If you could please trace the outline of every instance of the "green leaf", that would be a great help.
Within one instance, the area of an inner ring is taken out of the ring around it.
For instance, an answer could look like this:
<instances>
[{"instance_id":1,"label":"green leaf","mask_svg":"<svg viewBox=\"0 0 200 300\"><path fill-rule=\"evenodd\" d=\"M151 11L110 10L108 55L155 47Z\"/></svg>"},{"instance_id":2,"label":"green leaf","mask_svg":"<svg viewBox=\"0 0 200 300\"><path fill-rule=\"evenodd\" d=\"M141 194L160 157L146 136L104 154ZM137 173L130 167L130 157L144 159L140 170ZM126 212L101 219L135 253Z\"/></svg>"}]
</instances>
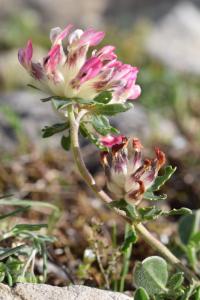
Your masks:
<instances>
[{"instance_id":1,"label":"green leaf","mask_svg":"<svg viewBox=\"0 0 200 300\"><path fill-rule=\"evenodd\" d=\"M92 118L92 124L95 130L102 135L105 136L110 133L119 134L119 131L110 125L109 121L105 116L99 115L93 115Z\"/></svg>"},{"instance_id":2,"label":"green leaf","mask_svg":"<svg viewBox=\"0 0 200 300\"><path fill-rule=\"evenodd\" d=\"M124 112L132 108L133 106L133 104L129 102L127 102L123 104L118 103L112 104L105 104L97 103L94 107L93 109L94 113L98 114L107 115L114 115L119 113Z\"/></svg>"},{"instance_id":3,"label":"green leaf","mask_svg":"<svg viewBox=\"0 0 200 300\"><path fill-rule=\"evenodd\" d=\"M94 101L100 103L107 104L112 98L112 93L109 91L104 91L102 92L94 98Z\"/></svg>"},{"instance_id":4,"label":"green leaf","mask_svg":"<svg viewBox=\"0 0 200 300\"><path fill-rule=\"evenodd\" d=\"M191 215L192 213L192 211L190 209L186 208L182 207L184 208L177 209L173 209L169 211L165 212L164 210L162 213L162 215L167 216L182 215Z\"/></svg>"},{"instance_id":5,"label":"green leaf","mask_svg":"<svg viewBox=\"0 0 200 300\"><path fill-rule=\"evenodd\" d=\"M69 128L69 123L67 122L63 122L65 123L58 123L51 126L45 126L42 130L42 136L43 138L47 138L53 135L61 132Z\"/></svg>"},{"instance_id":6,"label":"green leaf","mask_svg":"<svg viewBox=\"0 0 200 300\"><path fill-rule=\"evenodd\" d=\"M136 230L130 229L128 232L126 237L121 247L121 251L125 252L129 247L132 244L136 243L137 239L137 235L135 231Z\"/></svg>"},{"instance_id":7,"label":"green leaf","mask_svg":"<svg viewBox=\"0 0 200 300\"><path fill-rule=\"evenodd\" d=\"M156 201L161 201L166 199L167 197L167 195L165 194L160 195L156 195L151 191L146 191L143 196L143 197L145 200Z\"/></svg>"},{"instance_id":8,"label":"green leaf","mask_svg":"<svg viewBox=\"0 0 200 300\"><path fill-rule=\"evenodd\" d=\"M150 299L145 289L141 287L137 289L135 294L134 296L134 300L148 300Z\"/></svg>"},{"instance_id":9,"label":"green leaf","mask_svg":"<svg viewBox=\"0 0 200 300\"><path fill-rule=\"evenodd\" d=\"M36 90L41 91L39 88L31 84L27 84L27 86L31 88Z\"/></svg>"},{"instance_id":10,"label":"green leaf","mask_svg":"<svg viewBox=\"0 0 200 300\"><path fill-rule=\"evenodd\" d=\"M173 167L169 165L164 168L164 174L161 176L157 176L153 185L151 186L150 191L158 191L161 187L162 186L169 180L176 170L176 167L173 168Z\"/></svg>"},{"instance_id":11,"label":"green leaf","mask_svg":"<svg viewBox=\"0 0 200 300\"><path fill-rule=\"evenodd\" d=\"M149 295L154 295L168 291L167 290L166 286L168 279L168 274L167 265L166 261L162 258L157 256L147 257L142 263L137 263L134 273L135 282L137 287L142 287L146 290Z\"/></svg>"},{"instance_id":12,"label":"green leaf","mask_svg":"<svg viewBox=\"0 0 200 300\"><path fill-rule=\"evenodd\" d=\"M196 233L199 231L200 223L200 210L196 210L192 215L182 216L179 222L179 226L178 230L180 238L183 244L187 245L190 241L194 235Z\"/></svg>"},{"instance_id":13,"label":"green leaf","mask_svg":"<svg viewBox=\"0 0 200 300\"><path fill-rule=\"evenodd\" d=\"M196 246L198 246L200 243L200 231L199 231L195 233L191 236L190 240L190 244L192 244Z\"/></svg>"},{"instance_id":14,"label":"green leaf","mask_svg":"<svg viewBox=\"0 0 200 300\"><path fill-rule=\"evenodd\" d=\"M0 220L2 220L8 217L17 215L18 214L28 210L30 207L31 206L24 206L26 207L19 208L9 213L2 215L0 215Z\"/></svg>"},{"instance_id":15,"label":"green leaf","mask_svg":"<svg viewBox=\"0 0 200 300\"><path fill-rule=\"evenodd\" d=\"M24 244L17 246L13 248L6 250L2 253L0 255L0 260L2 260L10 256L11 255L18 253L19 251L26 247L26 245Z\"/></svg>"},{"instance_id":16,"label":"green leaf","mask_svg":"<svg viewBox=\"0 0 200 300\"><path fill-rule=\"evenodd\" d=\"M123 199L116 201L112 201L109 205L109 206L125 211L127 216L132 220L134 221L138 219L138 214L136 209L135 206L130 204Z\"/></svg>"},{"instance_id":17,"label":"green leaf","mask_svg":"<svg viewBox=\"0 0 200 300\"><path fill-rule=\"evenodd\" d=\"M138 210L141 217L141 220L152 220L157 218L162 214L162 210L155 206L150 207L140 208Z\"/></svg>"},{"instance_id":18,"label":"green leaf","mask_svg":"<svg viewBox=\"0 0 200 300\"><path fill-rule=\"evenodd\" d=\"M69 151L70 150L71 142L71 138L69 134L67 137L63 135L61 139L61 146L62 146L64 150Z\"/></svg>"},{"instance_id":19,"label":"green leaf","mask_svg":"<svg viewBox=\"0 0 200 300\"><path fill-rule=\"evenodd\" d=\"M86 138L98 148L102 151L106 151L108 149L102 145L99 140L94 134L89 132L89 131L83 123L81 123L80 128L80 132L84 138Z\"/></svg>"},{"instance_id":20,"label":"green leaf","mask_svg":"<svg viewBox=\"0 0 200 300\"><path fill-rule=\"evenodd\" d=\"M14 226L11 230L14 234L16 234L22 231L37 231L41 229L42 228L46 228L49 226L46 224L18 224Z\"/></svg>"},{"instance_id":21,"label":"green leaf","mask_svg":"<svg viewBox=\"0 0 200 300\"><path fill-rule=\"evenodd\" d=\"M175 274L169 279L169 280L167 284L167 286L169 289L170 290L176 290L180 288L184 280L184 274L183 272L179 272Z\"/></svg>"},{"instance_id":22,"label":"green leaf","mask_svg":"<svg viewBox=\"0 0 200 300\"><path fill-rule=\"evenodd\" d=\"M63 108L67 106L68 105L73 103L72 99L67 99L67 98L65 99L57 97L53 97L53 99L51 99L53 106L56 110L62 109Z\"/></svg>"}]
</instances>

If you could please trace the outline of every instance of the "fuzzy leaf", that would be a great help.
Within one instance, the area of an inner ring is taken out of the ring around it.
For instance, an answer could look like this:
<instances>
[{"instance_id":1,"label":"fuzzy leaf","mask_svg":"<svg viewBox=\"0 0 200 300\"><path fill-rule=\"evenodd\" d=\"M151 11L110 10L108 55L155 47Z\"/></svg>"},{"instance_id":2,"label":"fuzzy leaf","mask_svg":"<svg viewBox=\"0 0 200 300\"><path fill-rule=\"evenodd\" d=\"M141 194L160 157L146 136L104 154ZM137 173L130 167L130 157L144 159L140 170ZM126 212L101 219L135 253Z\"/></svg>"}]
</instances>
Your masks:
<instances>
[{"instance_id":1,"label":"fuzzy leaf","mask_svg":"<svg viewBox=\"0 0 200 300\"><path fill-rule=\"evenodd\" d=\"M191 215L192 213L192 211L190 209L186 208L182 207L184 208L177 209L173 209L169 211L165 212L164 210L162 213L162 215L166 216L181 215Z\"/></svg>"},{"instance_id":2,"label":"fuzzy leaf","mask_svg":"<svg viewBox=\"0 0 200 300\"><path fill-rule=\"evenodd\" d=\"M122 199L118 201L112 201L109 205L112 207L118 208L119 209L125 211L127 216L132 220L134 221L138 219L138 214L136 210L135 206L128 203L123 199Z\"/></svg>"},{"instance_id":3,"label":"fuzzy leaf","mask_svg":"<svg viewBox=\"0 0 200 300\"><path fill-rule=\"evenodd\" d=\"M175 290L179 289L182 284L184 280L184 274L183 272L179 272L175 274L169 279L167 286L170 290Z\"/></svg>"},{"instance_id":4,"label":"fuzzy leaf","mask_svg":"<svg viewBox=\"0 0 200 300\"><path fill-rule=\"evenodd\" d=\"M94 134L90 133L83 123L81 123L80 128L80 132L84 138L86 138L98 148L102 151L106 151L108 149L102 145L99 140Z\"/></svg>"},{"instance_id":5,"label":"fuzzy leaf","mask_svg":"<svg viewBox=\"0 0 200 300\"><path fill-rule=\"evenodd\" d=\"M192 215L183 216L180 220L179 223L179 227L178 229L180 238L183 244L189 244L190 241L194 235L194 234L198 232L200 227L200 210L196 210Z\"/></svg>"},{"instance_id":6,"label":"fuzzy leaf","mask_svg":"<svg viewBox=\"0 0 200 300\"><path fill-rule=\"evenodd\" d=\"M133 104L129 102L122 104L118 103L112 104L104 104L98 103L94 106L93 111L94 109L94 113L98 114L107 115L114 115L119 113L124 112L128 110L133 107Z\"/></svg>"},{"instance_id":7,"label":"fuzzy leaf","mask_svg":"<svg viewBox=\"0 0 200 300\"><path fill-rule=\"evenodd\" d=\"M67 137L63 135L61 139L61 145L64 150L69 151L70 150L71 142L71 138L69 134Z\"/></svg>"},{"instance_id":8,"label":"fuzzy leaf","mask_svg":"<svg viewBox=\"0 0 200 300\"><path fill-rule=\"evenodd\" d=\"M100 103L107 104L112 98L112 93L109 91L105 91L103 92L102 92L94 98L94 101Z\"/></svg>"},{"instance_id":9,"label":"fuzzy leaf","mask_svg":"<svg viewBox=\"0 0 200 300\"><path fill-rule=\"evenodd\" d=\"M92 124L95 130L99 133L104 136L108 135L110 133L119 134L119 131L110 125L109 121L105 116L99 115L94 115L92 118Z\"/></svg>"},{"instance_id":10,"label":"fuzzy leaf","mask_svg":"<svg viewBox=\"0 0 200 300\"><path fill-rule=\"evenodd\" d=\"M146 290L149 295L154 295L165 292L167 291L166 286L168 279L168 274L167 265L166 261L162 258L157 256L153 256L145 259L142 263L138 263L136 266L134 273L135 282L137 287L142 287Z\"/></svg>"},{"instance_id":11,"label":"fuzzy leaf","mask_svg":"<svg viewBox=\"0 0 200 300\"><path fill-rule=\"evenodd\" d=\"M169 180L176 170L176 167L173 168L173 167L169 165L164 168L164 174L160 176L157 176L154 183L150 189L152 191L157 191Z\"/></svg>"},{"instance_id":12,"label":"fuzzy leaf","mask_svg":"<svg viewBox=\"0 0 200 300\"><path fill-rule=\"evenodd\" d=\"M61 132L69 128L69 123L67 122L63 122L65 123L58 123L51 126L45 126L42 130L42 137L45 138L49 137L53 135Z\"/></svg>"},{"instance_id":13,"label":"fuzzy leaf","mask_svg":"<svg viewBox=\"0 0 200 300\"><path fill-rule=\"evenodd\" d=\"M156 195L151 191L146 191L143 196L143 197L145 200L156 201L161 201L166 199L167 197L167 195L165 194L160 195Z\"/></svg>"},{"instance_id":14,"label":"fuzzy leaf","mask_svg":"<svg viewBox=\"0 0 200 300\"><path fill-rule=\"evenodd\" d=\"M162 214L162 210L155 206L150 207L142 208L141 208L138 210L140 214L142 220L152 220L157 218Z\"/></svg>"},{"instance_id":15,"label":"fuzzy leaf","mask_svg":"<svg viewBox=\"0 0 200 300\"><path fill-rule=\"evenodd\" d=\"M135 294L134 296L134 300L148 300L150 299L145 289L141 287L137 289Z\"/></svg>"},{"instance_id":16,"label":"fuzzy leaf","mask_svg":"<svg viewBox=\"0 0 200 300\"><path fill-rule=\"evenodd\" d=\"M53 97L53 99L51 99L53 106L56 110L62 109L63 108L67 106L68 105L73 103L72 99L67 99L67 98L65 99L57 97Z\"/></svg>"},{"instance_id":17,"label":"fuzzy leaf","mask_svg":"<svg viewBox=\"0 0 200 300\"><path fill-rule=\"evenodd\" d=\"M131 244L132 244L136 243L137 239L137 235L135 231L136 230L130 229L128 232L126 237L121 247L121 249L123 252L127 250Z\"/></svg>"}]
</instances>

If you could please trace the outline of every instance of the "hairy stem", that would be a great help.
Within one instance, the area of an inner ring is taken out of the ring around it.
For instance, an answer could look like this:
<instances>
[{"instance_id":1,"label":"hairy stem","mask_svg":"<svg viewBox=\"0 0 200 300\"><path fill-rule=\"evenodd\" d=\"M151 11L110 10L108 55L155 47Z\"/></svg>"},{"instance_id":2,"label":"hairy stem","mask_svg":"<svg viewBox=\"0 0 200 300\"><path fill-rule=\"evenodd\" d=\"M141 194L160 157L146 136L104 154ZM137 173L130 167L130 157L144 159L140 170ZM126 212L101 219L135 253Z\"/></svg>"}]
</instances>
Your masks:
<instances>
[{"instance_id":1,"label":"hairy stem","mask_svg":"<svg viewBox=\"0 0 200 300\"><path fill-rule=\"evenodd\" d=\"M84 162L80 149L78 137L79 131L79 127L81 119L88 111L84 111L78 116L76 120L73 109L73 105L68 105L68 114L70 125L71 145L74 158L76 164L78 168L80 173L87 184L101 200L107 204L111 204L112 200L103 190L99 189L96 184L94 179L88 170ZM134 227L137 231L149 245L161 254L171 265L180 270L184 272L185 276L189 282L198 281L197 277L191 270L184 266L180 260L170 252L171 251L158 240L140 223L138 224L134 224ZM114 210L127 221L130 223L130 220L126 217L125 213L117 209Z\"/></svg>"}]
</instances>

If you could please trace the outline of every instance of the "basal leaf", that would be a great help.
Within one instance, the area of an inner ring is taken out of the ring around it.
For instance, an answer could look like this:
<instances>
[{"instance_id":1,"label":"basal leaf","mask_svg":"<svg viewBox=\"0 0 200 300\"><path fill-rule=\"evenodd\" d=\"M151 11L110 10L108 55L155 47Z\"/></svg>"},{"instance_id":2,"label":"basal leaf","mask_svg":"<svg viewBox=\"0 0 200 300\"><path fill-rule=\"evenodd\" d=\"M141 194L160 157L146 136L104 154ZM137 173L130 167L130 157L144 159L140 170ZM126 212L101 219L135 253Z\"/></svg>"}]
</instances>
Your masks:
<instances>
[{"instance_id":1,"label":"basal leaf","mask_svg":"<svg viewBox=\"0 0 200 300\"><path fill-rule=\"evenodd\" d=\"M19 251L26 247L26 244L22 244L22 245L17 246L13 248L3 251L0 255L0 260L2 260L10 256L11 255L18 253Z\"/></svg>"},{"instance_id":2,"label":"basal leaf","mask_svg":"<svg viewBox=\"0 0 200 300\"><path fill-rule=\"evenodd\" d=\"M135 231L135 229L134 231L132 227L128 232L126 237L121 247L122 252L123 251L126 251L128 249L130 245L136 243L137 239L137 235Z\"/></svg>"},{"instance_id":3,"label":"basal leaf","mask_svg":"<svg viewBox=\"0 0 200 300\"><path fill-rule=\"evenodd\" d=\"M184 280L184 273L182 272L177 272L179 273L175 273L169 280L167 284L167 287L171 290L175 290L179 289L182 284Z\"/></svg>"},{"instance_id":4,"label":"basal leaf","mask_svg":"<svg viewBox=\"0 0 200 300\"><path fill-rule=\"evenodd\" d=\"M200 227L200 210L196 210L193 214L181 217L180 221L179 222L179 227L178 229L180 238L183 244L189 244L190 241L195 234L196 233L199 231Z\"/></svg>"},{"instance_id":5,"label":"basal leaf","mask_svg":"<svg viewBox=\"0 0 200 300\"><path fill-rule=\"evenodd\" d=\"M137 289L134 296L134 300L148 300L150 299L145 289L141 287Z\"/></svg>"},{"instance_id":6,"label":"basal leaf","mask_svg":"<svg viewBox=\"0 0 200 300\"><path fill-rule=\"evenodd\" d=\"M157 256L147 257L142 263L137 263L134 273L135 282L137 287L143 287L147 292L150 296L156 295L167 291L166 285L168 280L168 274L167 265L166 261L162 258Z\"/></svg>"}]
</instances>

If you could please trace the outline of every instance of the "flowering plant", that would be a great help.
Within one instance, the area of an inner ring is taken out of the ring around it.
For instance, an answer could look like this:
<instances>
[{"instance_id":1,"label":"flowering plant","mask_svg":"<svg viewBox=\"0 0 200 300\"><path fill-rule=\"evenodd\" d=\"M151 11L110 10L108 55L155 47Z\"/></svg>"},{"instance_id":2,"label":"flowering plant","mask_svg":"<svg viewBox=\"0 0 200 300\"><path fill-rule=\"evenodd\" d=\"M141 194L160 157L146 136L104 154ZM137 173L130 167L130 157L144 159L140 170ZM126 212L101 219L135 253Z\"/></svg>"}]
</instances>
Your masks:
<instances>
[{"instance_id":1,"label":"flowering plant","mask_svg":"<svg viewBox=\"0 0 200 300\"><path fill-rule=\"evenodd\" d=\"M104 33L90 29L83 31L79 29L72 31L72 25L68 25L65 29L55 28L51 30L50 35L52 46L47 55L39 62L33 61L33 50L31 40L27 43L26 47L19 50L19 62L33 77L36 87L49 94L49 97L42 99L43 102L51 101L55 109L61 116L64 122L44 127L43 132L43 137L49 137L59 132L66 131L68 135L63 135L61 142L63 147L67 150L71 149L73 153L75 162L83 178L97 196L113 209L130 224L130 229L122 248L125 252L137 239L137 235L141 235L162 257L150 257L135 267L135 284L138 288L135 294L135 300L141 300L156 299L187 299L188 290L197 296L198 281L196 275L189 269L146 229L142 223L156 219L160 216L166 216L180 214L191 214L190 210L186 208L176 209L165 211L155 204L150 204L165 199L167 195L159 194L159 190L177 169L170 166L164 166L166 162L165 154L159 148L155 148L155 159L142 159L142 144L138 138L128 138L120 134L118 130L110 125L108 117L125 111L132 108L132 101L138 98L141 92L140 86L136 84L138 68L118 61L117 56L114 52L115 48L109 45L99 50L92 50L90 57L86 57L90 47L96 46L104 38ZM101 159L107 179L107 186L112 198L98 187L94 179L88 170L83 160L78 138L79 132L97 146L100 150ZM168 275L166 260L182 272L177 273L168 281ZM189 289L182 286L183 274L191 284ZM162 167L162 175L158 174Z\"/></svg>"}]
</instances>

